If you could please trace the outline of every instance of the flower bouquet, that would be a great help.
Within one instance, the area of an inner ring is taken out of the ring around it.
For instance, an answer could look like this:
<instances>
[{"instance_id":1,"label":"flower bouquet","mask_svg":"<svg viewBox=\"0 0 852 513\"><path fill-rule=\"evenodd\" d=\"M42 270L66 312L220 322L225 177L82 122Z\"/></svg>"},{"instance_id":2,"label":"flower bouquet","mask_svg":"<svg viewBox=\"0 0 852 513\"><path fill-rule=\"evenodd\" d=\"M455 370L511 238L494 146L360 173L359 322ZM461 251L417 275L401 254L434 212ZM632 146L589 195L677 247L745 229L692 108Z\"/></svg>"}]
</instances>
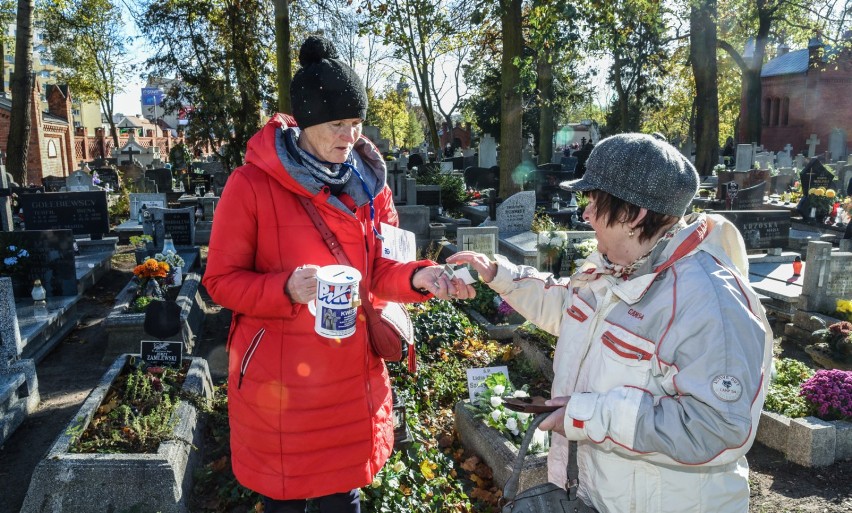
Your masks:
<instances>
[{"instance_id":1,"label":"flower bouquet","mask_svg":"<svg viewBox=\"0 0 852 513\"><path fill-rule=\"evenodd\" d=\"M185 264L184 260L181 256L174 252L169 250L164 253L157 253L153 258L159 262L164 262L168 265L170 270L165 283L169 286L180 286L182 282L182 268Z\"/></svg>"},{"instance_id":2,"label":"flower bouquet","mask_svg":"<svg viewBox=\"0 0 852 513\"><path fill-rule=\"evenodd\" d=\"M162 261L158 261L154 258L148 258L141 264L136 266L133 271L137 285L136 296L131 304L131 309L138 312L143 311L151 301L164 299L164 292L167 287L166 280L169 274L170 268L169 264Z\"/></svg>"},{"instance_id":3,"label":"flower bouquet","mask_svg":"<svg viewBox=\"0 0 852 513\"><path fill-rule=\"evenodd\" d=\"M822 187L815 188L811 188L808 193L808 206L814 213L813 217L816 219L821 219L829 215L833 208L836 192L832 189L826 189Z\"/></svg>"},{"instance_id":4,"label":"flower bouquet","mask_svg":"<svg viewBox=\"0 0 852 513\"><path fill-rule=\"evenodd\" d=\"M1 249L0 256L2 256L2 261L0 261L0 275L5 276L24 276L27 274L30 255L26 249L20 246L11 244Z\"/></svg>"},{"instance_id":5,"label":"flower bouquet","mask_svg":"<svg viewBox=\"0 0 852 513\"><path fill-rule=\"evenodd\" d=\"M825 420L843 420L852 418L852 372L835 369L829 370L818 370L816 374L801 385L800 395L804 397L810 404L819 418Z\"/></svg>"},{"instance_id":6,"label":"flower bouquet","mask_svg":"<svg viewBox=\"0 0 852 513\"><path fill-rule=\"evenodd\" d=\"M503 397L529 397L525 387L516 390L505 375L501 373L492 373L484 381L485 390L477 397L473 406L476 411L476 416L483 419L487 425L497 430L516 445L520 444L526 431L533 420L532 415L527 413L515 412L504 407L503 402ZM543 452L549 447L547 432L537 431L529 449L531 454Z\"/></svg>"}]
</instances>

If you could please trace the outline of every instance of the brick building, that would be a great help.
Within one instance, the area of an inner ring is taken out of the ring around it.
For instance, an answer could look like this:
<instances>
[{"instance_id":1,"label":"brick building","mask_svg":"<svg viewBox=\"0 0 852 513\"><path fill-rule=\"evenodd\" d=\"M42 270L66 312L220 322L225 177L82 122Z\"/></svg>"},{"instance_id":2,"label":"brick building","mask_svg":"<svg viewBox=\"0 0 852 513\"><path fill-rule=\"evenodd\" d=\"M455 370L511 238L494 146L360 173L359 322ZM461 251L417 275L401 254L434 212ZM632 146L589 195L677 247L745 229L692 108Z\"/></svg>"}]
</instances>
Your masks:
<instances>
[{"instance_id":1,"label":"brick building","mask_svg":"<svg viewBox=\"0 0 852 513\"><path fill-rule=\"evenodd\" d=\"M43 176L49 175L58 176L66 176L75 169L74 135L71 123L72 117L72 102L67 86L51 85L45 86L48 105L48 112L43 112L40 107L41 87L37 79L32 92L31 111L31 126L27 165L27 183L41 184ZM6 152L10 124L11 108L11 100L7 98L0 98L0 149Z\"/></svg>"},{"instance_id":2,"label":"brick building","mask_svg":"<svg viewBox=\"0 0 852 513\"><path fill-rule=\"evenodd\" d=\"M779 47L777 56L763 65L761 73L762 95L762 129L761 144L769 151L780 151L788 144L792 145L794 154L803 153L807 155L808 147L805 141L814 133L820 141L815 153L822 154L828 150L829 135L834 128L844 129L848 137L852 136L852 48L837 50L824 45L816 38L810 41L808 48L790 51L784 46ZM740 133L745 132L741 115ZM741 114L745 107L741 104Z\"/></svg>"}]
</instances>

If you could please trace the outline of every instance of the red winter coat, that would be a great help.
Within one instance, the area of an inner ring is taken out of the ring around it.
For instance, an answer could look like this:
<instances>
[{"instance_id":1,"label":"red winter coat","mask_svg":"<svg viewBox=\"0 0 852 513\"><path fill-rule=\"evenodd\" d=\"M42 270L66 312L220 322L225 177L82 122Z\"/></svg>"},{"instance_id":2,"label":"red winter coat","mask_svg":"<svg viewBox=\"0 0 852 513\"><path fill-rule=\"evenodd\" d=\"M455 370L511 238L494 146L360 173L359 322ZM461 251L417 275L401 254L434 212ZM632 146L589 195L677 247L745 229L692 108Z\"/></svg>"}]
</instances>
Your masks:
<instances>
[{"instance_id":1,"label":"red winter coat","mask_svg":"<svg viewBox=\"0 0 852 513\"><path fill-rule=\"evenodd\" d=\"M327 202L329 194L327 187L312 196L284 167L274 144L289 120L279 114L249 141L245 165L233 172L219 202L211 237L204 283L214 301L234 312L229 338L229 409L233 471L241 484L268 497L279 500L317 497L361 487L370 483L391 452L393 441L390 386L384 362L369 351L365 315L360 310L355 333L335 348L314 332L314 318L304 304L293 304L283 290L294 268L307 264L322 266L337 264L297 197L310 196L327 224L334 231L352 265L370 279L369 289L380 298L402 302L415 302L429 298L411 289L410 280L415 269L433 263L424 261L402 264L376 256L381 253L370 226L369 204L356 207L354 214ZM380 222L399 224L390 189L385 184L375 199L376 228ZM384 184L384 167L374 146L363 137L354 148Z\"/></svg>"}]
</instances>

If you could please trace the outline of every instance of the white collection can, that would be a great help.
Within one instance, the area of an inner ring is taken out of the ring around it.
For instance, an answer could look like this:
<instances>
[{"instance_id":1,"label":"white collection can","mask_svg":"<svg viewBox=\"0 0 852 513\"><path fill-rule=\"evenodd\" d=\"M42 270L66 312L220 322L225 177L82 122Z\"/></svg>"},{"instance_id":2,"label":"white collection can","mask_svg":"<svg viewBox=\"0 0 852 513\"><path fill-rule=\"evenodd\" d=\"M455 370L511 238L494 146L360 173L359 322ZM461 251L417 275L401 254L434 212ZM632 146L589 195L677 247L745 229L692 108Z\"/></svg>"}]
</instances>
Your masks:
<instances>
[{"instance_id":1,"label":"white collection can","mask_svg":"<svg viewBox=\"0 0 852 513\"><path fill-rule=\"evenodd\" d=\"M317 291L315 321L315 331L320 335L327 338L338 339L349 337L354 333L357 319L357 309L359 292L360 272L352 267L341 265L333 265L320 268L317 272Z\"/></svg>"}]
</instances>

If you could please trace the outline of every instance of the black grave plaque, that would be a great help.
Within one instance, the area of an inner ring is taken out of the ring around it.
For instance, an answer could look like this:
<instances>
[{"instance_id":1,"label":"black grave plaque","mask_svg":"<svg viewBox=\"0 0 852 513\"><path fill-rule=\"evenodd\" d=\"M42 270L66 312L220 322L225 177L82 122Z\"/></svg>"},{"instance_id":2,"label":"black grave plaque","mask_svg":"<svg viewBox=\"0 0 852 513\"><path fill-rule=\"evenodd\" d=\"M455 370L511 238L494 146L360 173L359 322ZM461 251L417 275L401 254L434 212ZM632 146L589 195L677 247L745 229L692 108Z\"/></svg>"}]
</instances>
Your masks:
<instances>
[{"instance_id":1,"label":"black grave plaque","mask_svg":"<svg viewBox=\"0 0 852 513\"><path fill-rule=\"evenodd\" d=\"M732 209L737 210L756 210L761 209L763 205L766 182L761 182L756 185L751 187L740 189L732 201Z\"/></svg>"},{"instance_id":2,"label":"black grave plaque","mask_svg":"<svg viewBox=\"0 0 852 513\"><path fill-rule=\"evenodd\" d=\"M5 247L12 245L25 249L29 255L24 265L25 275L13 277L13 280L24 280L20 295L16 293L16 297L29 298L34 279L40 279L46 291L48 296L73 296L77 294L77 285L75 261L73 244L74 240L71 230L28 230L16 232L0 232L0 246Z\"/></svg>"},{"instance_id":3,"label":"black grave plaque","mask_svg":"<svg viewBox=\"0 0 852 513\"><path fill-rule=\"evenodd\" d=\"M176 368L181 367L183 352L183 341L152 341L141 340L140 354L143 361L149 365L154 366L166 366Z\"/></svg>"},{"instance_id":4,"label":"black grave plaque","mask_svg":"<svg viewBox=\"0 0 852 513\"><path fill-rule=\"evenodd\" d=\"M193 237L192 214L186 211L172 212L163 212L163 226L164 234L171 235L173 242L176 246L191 246L194 244Z\"/></svg>"},{"instance_id":5,"label":"black grave plaque","mask_svg":"<svg viewBox=\"0 0 852 513\"><path fill-rule=\"evenodd\" d=\"M827 189L832 187L836 177L817 159L812 159L800 173L799 177L803 192L803 195L807 196L811 188L817 188L822 187Z\"/></svg>"},{"instance_id":6,"label":"black grave plaque","mask_svg":"<svg viewBox=\"0 0 852 513\"><path fill-rule=\"evenodd\" d=\"M785 210L736 210L724 211L720 210L712 212L726 218L733 223L743 236L747 250L778 248L785 248L789 245L790 212Z\"/></svg>"},{"instance_id":7,"label":"black grave plaque","mask_svg":"<svg viewBox=\"0 0 852 513\"><path fill-rule=\"evenodd\" d=\"M71 229L74 234L88 234L95 238L109 231L109 218L106 192L102 191L79 192L65 192L34 194L24 194L20 196L20 204L23 211L27 230Z\"/></svg>"}]
</instances>

